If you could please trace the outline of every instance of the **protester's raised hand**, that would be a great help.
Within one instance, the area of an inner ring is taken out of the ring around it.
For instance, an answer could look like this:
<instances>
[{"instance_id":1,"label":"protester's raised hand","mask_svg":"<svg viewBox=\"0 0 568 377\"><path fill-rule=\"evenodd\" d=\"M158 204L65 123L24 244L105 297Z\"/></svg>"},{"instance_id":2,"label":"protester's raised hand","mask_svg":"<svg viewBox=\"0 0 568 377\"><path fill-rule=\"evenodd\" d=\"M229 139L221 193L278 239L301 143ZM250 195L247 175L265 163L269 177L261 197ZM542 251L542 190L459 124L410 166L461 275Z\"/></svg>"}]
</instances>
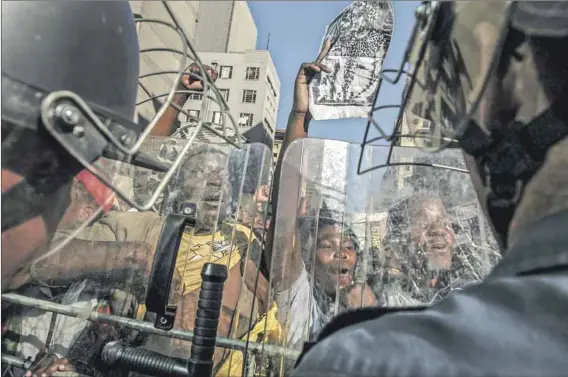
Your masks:
<instances>
[{"instance_id":1,"label":"protester's raised hand","mask_svg":"<svg viewBox=\"0 0 568 377\"><path fill-rule=\"evenodd\" d=\"M322 72L331 73L330 69L321 63L329 51L331 45L329 41L326 41L323 47L315 61L310 63L307 62L302 64L295 81L294 100L292 111L301 114L307 114L309 101L308 86L316 73Z\"/></svg>"},{"instance_id":2,"label":"protester's raised hand","mask_svg":"<svg viewBox=\"0 0 568 377\"><path fill-rule=\"evenodd\" d=\"M203 90L203 81L204 75L202 75L200 67L197 63L192 63L181 76L179 86L179 90L194 90L199 91ZM211 78L214 83L218 76L218 72L213 68L207 65L203 66Z\"/></svg>"}]
</instances>

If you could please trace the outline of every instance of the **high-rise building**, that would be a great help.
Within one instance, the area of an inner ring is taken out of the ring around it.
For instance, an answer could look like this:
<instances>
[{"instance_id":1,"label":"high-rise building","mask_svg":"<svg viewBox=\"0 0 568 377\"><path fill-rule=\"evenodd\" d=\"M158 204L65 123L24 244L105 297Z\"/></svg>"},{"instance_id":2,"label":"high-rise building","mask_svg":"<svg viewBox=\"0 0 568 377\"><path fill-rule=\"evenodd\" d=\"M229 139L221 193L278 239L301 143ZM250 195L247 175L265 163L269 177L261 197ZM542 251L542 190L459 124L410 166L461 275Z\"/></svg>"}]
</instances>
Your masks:
<instances>
[{"instance_id":1,"label":"high-rise building","mask_svg":"<svg viewBox=\"0 0 568 377\"><path fill-rule=\"evenodd\" d=\"M264 50L256 50L257 30L254 20L246 1L171 1L167 3L181 24L203 63L214 67L219 73L216 85L221 91L238 126L239 132L252 141L262 142L271 148L275 130L280 92L280 81L269 52ZM138 102L148 101L138 107L138 114L148 121L153 118L173 84L174 74L148 75L154 72L165 71L176 71L179 63L180 55L164 51L146 52L141 53L141 76ZM165 47L181 50L179 36L173 31L163 26L149 23L140 23L138 29L141 52L148 48ZM214 123L211 127L220 132L221 112L218 105L210 101L206 105L206 114L201 114L203 101L208 101L206 95L193 93L184 108L189 114ZM161 2L130 1L135 18L171 20ZM205 130L198 135L198 140L215 143L224 141L213 133ZM182 113L179 118L180 127L187 127L190 135L195 122L191 121ZM149 100L154 96L162 96L155 100ZM235 133L228 129L228 137Z\"/></svg>"},{"instance_id":2,"label":"high-rise building","mask_svg":"<svg viewBox=\"0 0 568 377\"><path fill-rule=\"evenodd\" d=\"M242 52L256 49L257 37L257 29L252 15L246 1L201 1L199 8L199 21L195 32L196 42L196 49L200 52Z\"/></svg>"},{"instance_id":3,"label":"high-rise building","mask_svg":"<svg viewBox=\"0 0 568 377\"><path fill-rule=\"evenodd\" d=\"M275 130L280 92L280 81L269 52L265 50L256 50L257 36L257 28L246 1L230 1L228 2L201 2L199 8L199 21L195 33L196 47L203 63L215 67L218 72L218 79L216 83L228 105L232 116L238 124L239 132L252 141L265 143L271 148ZM211 103L206 106L205 121L213 122L213 128L219 131L223 128L215 125L222 122L222 115L217 104ZM203 96L195 95L188 102L185 107L192 116L201 116ZM212 133L204 131L197 138L209 142L222 142ZM192 125L187 116L180 115L181 126ZM227 130L230 136L232 130Z\"/></svg>"}]
</instances>

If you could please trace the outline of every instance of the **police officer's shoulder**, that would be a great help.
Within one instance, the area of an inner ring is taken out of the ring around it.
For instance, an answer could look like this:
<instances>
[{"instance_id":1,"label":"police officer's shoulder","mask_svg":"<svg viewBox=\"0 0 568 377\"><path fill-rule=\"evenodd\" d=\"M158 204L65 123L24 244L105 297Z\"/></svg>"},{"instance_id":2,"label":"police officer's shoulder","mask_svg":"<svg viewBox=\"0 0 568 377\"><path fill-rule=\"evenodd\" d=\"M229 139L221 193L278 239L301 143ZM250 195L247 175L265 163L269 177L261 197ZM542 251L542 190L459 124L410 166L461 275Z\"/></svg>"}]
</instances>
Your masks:
<instances>
[{"instance_id":1,"label":"police officer's shoulder","mask_svg":"<svg viewBox=\"0 0 568 377\"><path fill-rule=\"evenodd\" d=\"M540 275L552 274L561 271L568 271L568 232L568 210L564 210L540 219L520 229L511 240L511 245L500 262L488 277L488 279L500 277L515 276Z\"/></svg>"},{"instance_id":2,"label":"police officer's shoulder","mask_svg":"<svg viewBox=\"0 0 568 377\"><path fill-rule=\"evenodd\" d=\"M495 268L491 276L513 275L537 273L541 274L551 270L556 270L562 266L568 266L568 220L568 177L565 173L568 168L568 139L564 139L551 148L543 165L526 186L523 197L516 210L509 236L509 248L500 264Z\"/></svg>"}]
</instances>

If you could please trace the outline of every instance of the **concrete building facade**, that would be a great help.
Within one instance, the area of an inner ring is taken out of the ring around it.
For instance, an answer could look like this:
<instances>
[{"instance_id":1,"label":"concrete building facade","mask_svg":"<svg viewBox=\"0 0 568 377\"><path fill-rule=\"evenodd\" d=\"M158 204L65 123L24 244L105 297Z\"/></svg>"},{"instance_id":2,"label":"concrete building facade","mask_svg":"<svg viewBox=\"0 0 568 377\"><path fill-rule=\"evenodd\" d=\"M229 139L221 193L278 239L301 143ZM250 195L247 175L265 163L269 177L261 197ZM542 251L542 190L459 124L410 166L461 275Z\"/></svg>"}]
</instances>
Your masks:
<instances>
[{"instance_id":1,"label":"concrete building facade","mask_svg":"<svg viewBox=\"0 0 568 377\"><path fill-rule=\"evenodd\" d=\"M232 116L238 122L240 134L245 133L253 127L259 127L271 141L274 137L280 92L280 80L268 51L256 50L257 29L246 1L171 1L167 3L181 24L203 63L214 67L219 73L216 85L222 92L228 104ZM141 21L138 26L139 41L141 50L140 83L138 102L148 101L138 106L138 114L148 121L152 119L174 83L175 73L152 75L153 73L167 71L176 71L179 63L180 55L169 52L154 52L144 51L150 48L165 47L181 50L180 38L174 31L164 26ZM184 108L192 115L217 124L221 123L221 113L218 105L210 101L206 106L206 114L201 114L204 96L196 93L191 95ZM172 22L162 2L131 1L130 5L136 17L142 19L158 19ZM217 142L223 141L212 133L205 131L197 138L202 141ZM186 114L180 114L180 127L187 127L190 135L192 125ZM156 101L148 100L153 96L162 96ZM214 125L217 130L222 129ZM232 131L228 130L229 137Z\"/></svg>"},{"instance_id":2,"label":"concrete building facade","mask_svg":"<svg viewBox=\"0 0 568 377\"><path fill-rule=\"evenodd\" d=\"M257 29L252 15L246 1L201 1L199 9L199 21L197 25L195 34L196 38L196 49L200 52L241 52L255 49L257 40Z\"/></svg>"},{"instance_id":3,"label":"concrete building facade","mask_svg":"<svg viewBox=\"0 0 568 377\"><path fill-rule=\"evenodd\" d=\"M250 50L242 53L220 53L208 52L200 53L201 58L204 63L216 67L219 73L216 85L224 96L233 116L238 123L241 134L255 126L261 125L273 140L276 123L280 90L280 82L270 55L268 51ZM205 120L220 124L222 115L217 104L211 102ZM186 103L187 111L198 116L201 108L201 96L195 96ZM182 123L189 121L186 119L179 119Z\"/></svg>"}]
</instances>

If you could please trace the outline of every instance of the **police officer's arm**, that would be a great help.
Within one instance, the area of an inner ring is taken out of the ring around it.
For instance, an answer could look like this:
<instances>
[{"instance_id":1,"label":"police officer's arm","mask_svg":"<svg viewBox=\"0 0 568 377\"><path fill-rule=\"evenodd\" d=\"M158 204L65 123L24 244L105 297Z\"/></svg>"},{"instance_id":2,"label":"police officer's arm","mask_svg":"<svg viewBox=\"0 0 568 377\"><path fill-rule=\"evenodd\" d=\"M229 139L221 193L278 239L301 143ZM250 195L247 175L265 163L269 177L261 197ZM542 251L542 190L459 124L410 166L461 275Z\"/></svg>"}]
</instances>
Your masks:
<instances>
[{"instance_id":1,"label":"police officer's arm","mask_svg":"<svg viewBox=\"0 0 568 377\"><path fill-rule=\"evenodd\" d=\"M287 235L281 239L290 244L278 245L279 250L290 250L290 253L285 253L273 272L275 276L271 276L271 280L281 282L286 280L294 282L301 272L301 255L299 241L292 244L292 240L299 238L289 236L297 231L296 221L300 179L299 172L286 171L286 177L281 177L283 160L288 147L293 141L307 137L308 128L311 117L309 113L309 97L308 86L310 81L316 73L322 71L329 72L328 68L321 64L330 47L330 43L326 42L315 62L302 64L295 81L294 100L292 109L290 113L284 139L279 156L274 175L272 207L274 219L289 219L290 221L280 222L279 234ZM266 260L272 263L272 249L279 240L278 234L275 234L275 225L276 221L272 221L267 238ZM280 207L280 212L276 211L280 200L286 201ZM301 156L289 156L286 161L291 161ZM285 192L286 196L280 197L279 192ZM284 285L281 289L287 289Z\"/></svg>"},{"instance_id":2,"label":"police officer's arm","mask_svg":"<svg viewBox=\"0 0 568 377\"><path fill-rule=\"evenodd\" d=\"M126 276L137 276L145 280L149 274L153 258L153 248L145 242L125 242L87 241L75 239L69 242L62 250L49 257L34 264L26 274L21 274L11 288L15 289L19 286L36 281L65 285L84 278L103 279L107 282L112 281L118 283Z\"/></svg>"},{"instance_id":3,"label":"police officer's arm","mask_svg":"<svg viewBox=\"0 0 568 377\"><path fill-rule=\"evenodd\" d=\"M564 330L568 297L566 271L556 273L518 277L506 277L494 279L453 294L430 309L387 314L379 318L370 318L372 309L364 309L360 322L343 328L327 337L305 354L293 377L410 376L434 377L441 376L495 376L552 376L565 374L567 349ZM343 318L343 323L353 323L353 318Z\"/></svg>"}]
</instances>

